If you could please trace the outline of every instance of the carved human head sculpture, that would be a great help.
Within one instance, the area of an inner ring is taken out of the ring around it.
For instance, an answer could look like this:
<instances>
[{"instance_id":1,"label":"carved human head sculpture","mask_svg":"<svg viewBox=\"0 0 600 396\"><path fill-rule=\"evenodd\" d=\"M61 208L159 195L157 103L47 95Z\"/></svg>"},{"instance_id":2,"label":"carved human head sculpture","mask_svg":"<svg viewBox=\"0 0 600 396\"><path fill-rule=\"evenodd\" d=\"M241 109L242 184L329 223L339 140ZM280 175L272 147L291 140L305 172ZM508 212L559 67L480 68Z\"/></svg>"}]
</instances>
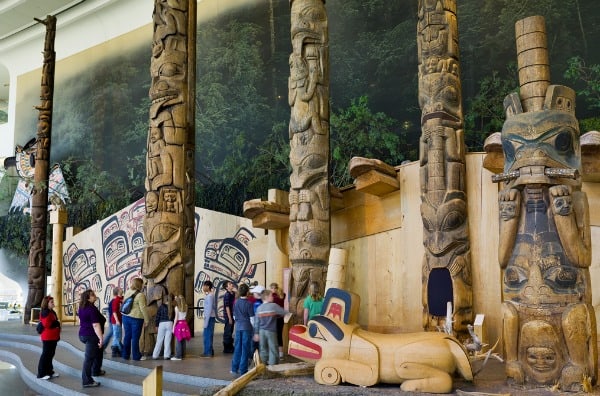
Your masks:
<instances>
[{"instance_id":1,"label":"carved human head sculpture","mask_svg":"<svg viewBox=\"0 0 600 396\"><path fill-rule=\"evenodd\" d=\"M563 365L563 358L557 334L553 327L547 322L539 320L533 320L523 325L521 332L522 341L521 342L520 353L526 358L521 361L525 362L525 371L529 377L535 378L540 382L550 381L557 376Z\"/></svg>"}]
</instances>

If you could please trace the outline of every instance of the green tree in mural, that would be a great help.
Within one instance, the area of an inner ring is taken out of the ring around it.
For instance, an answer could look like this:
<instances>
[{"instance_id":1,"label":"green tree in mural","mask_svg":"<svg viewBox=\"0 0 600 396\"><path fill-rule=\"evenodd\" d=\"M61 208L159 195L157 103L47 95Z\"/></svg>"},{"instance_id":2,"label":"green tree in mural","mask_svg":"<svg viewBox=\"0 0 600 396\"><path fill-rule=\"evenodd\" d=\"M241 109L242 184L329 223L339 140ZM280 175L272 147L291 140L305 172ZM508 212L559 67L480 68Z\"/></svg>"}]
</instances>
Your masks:
<instances>
[{"instance_id":1,"label":"green tree in mural","mask_svg":"<svg viewBox=\"0 0 600 396\"><path fill-rule=\"evenodd\" d=\"M399 165L404 158L401 150L405 143L397 121L381 112L375 113L370 109L368 98L364 96L352 101L349 107L331 115L331 145L332 149L331 180L334 185L340 187L353 183L348 170L348 163L352 157L357 156L379 159L391 165Z\"/></svg>"},{"instance_id":2,"label":"green tree in mural","mask_svg":"<svg viewBox=\"0 0 600 396\"><path fill-rule=\"evenodd\" d=\"M568 68L565 73L565 77L574 82L579 88L577 91L578 95L584 98L589 108L598 110L600 107L600 64L593 64L588 66L581 57L574 57L568 60ZM579 118L580 128L582 133L592 130L600 130L600 117Z\"/></svg>"},{"instance_id":3,"label":"green tree in mural","mask_svg":"<svg viewBox=\"0 0 600 396\"><path fill-rule=\"evenodd\" d=\"M512 78L500 78L498 71L493 71L491 75L482 79L479 84L479 89L476 95L467 99L467 104L469 111L465 117L465 143L469 151L473 152L478 151L483 151L483 144L485 139L492 133L501 131L505 120L503 101L506 95L517 90L517 84ZM514 69L516 64L512 63L510 67Z\"/></svg>"}]
</instances>

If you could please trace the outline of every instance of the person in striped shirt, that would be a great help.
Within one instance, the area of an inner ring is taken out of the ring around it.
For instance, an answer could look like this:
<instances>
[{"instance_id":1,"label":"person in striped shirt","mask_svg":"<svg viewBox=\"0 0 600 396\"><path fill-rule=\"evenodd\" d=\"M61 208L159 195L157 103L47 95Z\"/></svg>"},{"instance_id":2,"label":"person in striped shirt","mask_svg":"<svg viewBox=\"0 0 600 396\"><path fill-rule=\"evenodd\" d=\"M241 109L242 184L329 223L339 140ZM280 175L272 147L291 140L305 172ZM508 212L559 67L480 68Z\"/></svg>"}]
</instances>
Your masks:
<instances>
[{"instance_id":1,"label":"person in striped shirt","mask_svg":"<svg viewBox=\"0 0 600 396\"><path fill-rule=\"evenodd\" d=\"M273 295L271 290L266 289L262 291L261 296L263 302L256 310L256 317L254 331L254 340L259 342L259 350L261 361L270 365L274 365L279 363L279 351L277 337L277 318L282 317L289 313L274 302Z\"/></svg>"}]
</instances>

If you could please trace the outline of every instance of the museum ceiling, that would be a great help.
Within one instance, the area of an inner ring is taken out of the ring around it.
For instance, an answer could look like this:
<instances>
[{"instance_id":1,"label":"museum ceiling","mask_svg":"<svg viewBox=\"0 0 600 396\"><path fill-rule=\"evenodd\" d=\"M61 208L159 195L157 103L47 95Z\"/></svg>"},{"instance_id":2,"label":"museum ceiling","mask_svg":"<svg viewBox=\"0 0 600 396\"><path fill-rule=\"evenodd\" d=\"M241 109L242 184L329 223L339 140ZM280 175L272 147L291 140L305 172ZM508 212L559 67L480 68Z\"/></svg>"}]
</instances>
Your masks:
<instances>
[{"instance_id":1,"label":"museum ceiling","mask_svg":"<svg viewBox=\"0 0 600 396\"><path fill-rule=\"evenodd\" d=\"M56 15L86 1L84 0L0 0L0 41L26 30L38 23L33 18L43 19L48 15Z\"/></svg>"}]
</instances>

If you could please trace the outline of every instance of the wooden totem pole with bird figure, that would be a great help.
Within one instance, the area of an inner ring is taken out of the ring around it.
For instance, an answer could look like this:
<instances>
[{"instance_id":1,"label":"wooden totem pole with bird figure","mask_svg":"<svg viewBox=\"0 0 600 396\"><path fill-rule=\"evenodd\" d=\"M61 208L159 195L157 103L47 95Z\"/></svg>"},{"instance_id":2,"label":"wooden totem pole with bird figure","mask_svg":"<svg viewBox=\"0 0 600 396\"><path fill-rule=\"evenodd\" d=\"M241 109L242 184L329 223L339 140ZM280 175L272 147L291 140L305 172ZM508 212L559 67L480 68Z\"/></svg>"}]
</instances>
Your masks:
<instances>
[{"instance_id":1,"label":"wooden totem pole with bird figure","mask_svg":"<svg viewBox=\"0 0 600 396\"><path fill-rule=\"evenodd\" d=\"M597 375L597 350L595 313L592 305L589 267L591 263L591 242L588 203L580 175L581 159L578 121L575 116L575 92L569 87L551 84L544 18L535 15L516 22L516 38L520 91L506 96L504 103L506 118L501 135L504 158L504 173L492 176L494 181L503 183L499 195L500 236L499 241L499 260L503 277L503 335L506 358L506 376L518 383L558 384L563 391L579 391L585 383L595 383Z\"/></svg>"}]
</instances>

